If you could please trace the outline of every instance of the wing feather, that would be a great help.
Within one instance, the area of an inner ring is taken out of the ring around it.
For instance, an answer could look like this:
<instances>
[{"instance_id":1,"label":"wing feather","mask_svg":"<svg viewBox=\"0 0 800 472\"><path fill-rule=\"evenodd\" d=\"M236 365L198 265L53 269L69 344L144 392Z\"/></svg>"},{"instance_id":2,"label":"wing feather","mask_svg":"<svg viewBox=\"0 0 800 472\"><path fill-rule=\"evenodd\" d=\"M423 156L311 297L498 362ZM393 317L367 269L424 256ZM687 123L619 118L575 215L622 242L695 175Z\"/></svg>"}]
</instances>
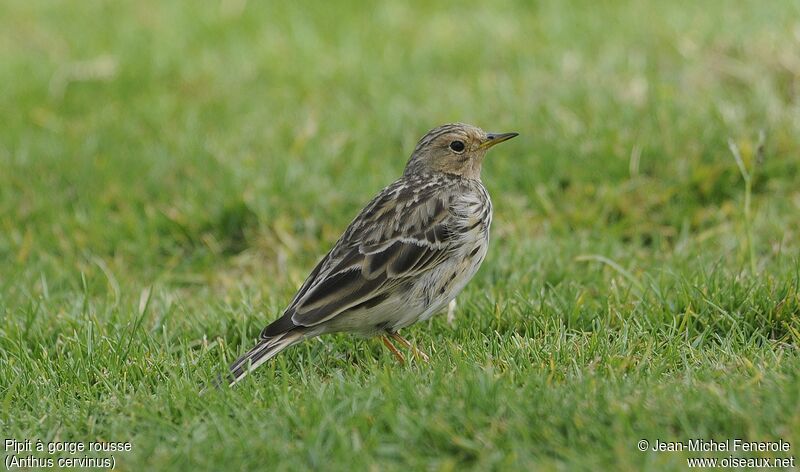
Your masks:
<instances>
[{"instance_id":1,"label":"wing feather","mask_svg":"<svg viewBox=\"0 0 800 472\"><path fill-rule=\"evenodd\" d=\"M294 325L315 326L355 307L372 307L387 299L390 291L407 280L438 266L455 246L453 219L449 209L453 181L442 179L429 179L424 182L410 182L405 178L384 189L354 220L334 247L309 276L285 312L284 318L289 318Z\"/></svg>"}]
</instances>

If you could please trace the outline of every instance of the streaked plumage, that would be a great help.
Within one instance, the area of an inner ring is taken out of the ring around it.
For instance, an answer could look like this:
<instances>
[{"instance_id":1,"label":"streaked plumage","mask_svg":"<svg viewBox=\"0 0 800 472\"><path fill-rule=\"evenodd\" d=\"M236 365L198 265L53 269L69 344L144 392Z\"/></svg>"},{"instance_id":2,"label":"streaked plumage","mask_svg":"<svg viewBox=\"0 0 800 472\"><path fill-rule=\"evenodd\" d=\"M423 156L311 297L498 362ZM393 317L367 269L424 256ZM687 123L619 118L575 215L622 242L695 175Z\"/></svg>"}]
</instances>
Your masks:
<instances>
[{"instance_id":1,"label":"streaked plumage","mask_svg":"<svg viewBox=\"0 0 800 472\"><path fill-rule=\"evenodd\" d=\"M516 133L488 134L473 126L457 123L442 126L430 131L418 143L401 178L385 188L360 212L328 254L322 259L307 278L280 318L265 328L257 345L231 366L228 380L231 385L280 351L307 338L334 332L351 332L363 335L388 335L405 344L396 332L418 321L427 319L448 305L477 271L487 252L493 211L489 195L480 180L480 168L487 149L494 144L515 137Z\"/></svg>"}]
</instances>

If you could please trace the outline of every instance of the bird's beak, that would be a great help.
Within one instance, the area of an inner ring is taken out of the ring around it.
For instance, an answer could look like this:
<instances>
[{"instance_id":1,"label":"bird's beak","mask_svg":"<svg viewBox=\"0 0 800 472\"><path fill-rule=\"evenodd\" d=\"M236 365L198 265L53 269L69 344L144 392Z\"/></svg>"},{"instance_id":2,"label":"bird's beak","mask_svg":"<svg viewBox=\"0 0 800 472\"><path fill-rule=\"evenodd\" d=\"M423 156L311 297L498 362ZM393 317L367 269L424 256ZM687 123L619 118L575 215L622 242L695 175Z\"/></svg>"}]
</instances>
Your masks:
<instances>
[{"instance_id":1,"label":"bird's beak","mask_svg":"<svg viewBox=\"0 0 800 472\"><path fill-rule=\"evenodd\" d=\"M512 131L511 133L488 133L484 142L480 146L480 148L489 148L495 145L513 138L520 134Z\"/></svg>"}]
</instances>

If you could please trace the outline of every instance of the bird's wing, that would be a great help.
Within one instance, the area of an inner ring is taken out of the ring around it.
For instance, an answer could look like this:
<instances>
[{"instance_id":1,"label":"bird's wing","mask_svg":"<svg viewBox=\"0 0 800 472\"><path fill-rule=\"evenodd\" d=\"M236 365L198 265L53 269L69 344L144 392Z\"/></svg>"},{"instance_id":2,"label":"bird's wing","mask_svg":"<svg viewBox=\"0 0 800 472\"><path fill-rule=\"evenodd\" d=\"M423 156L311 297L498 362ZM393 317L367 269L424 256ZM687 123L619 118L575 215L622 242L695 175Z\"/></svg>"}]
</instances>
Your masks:
<instances>
[{"instance_id":1,"label":"bird's wing","mask_svg":"<svg viewBox=\"0 0 800 472\"><path fill-rule=\"evenodd\" d=\"M373 306L388 298L391 289L411 277L417 276L438 266L456 246L457 238L454 232L453 216L450 211L453 181L430 178L414 182L405 177L386 188L362 210L334 247L310 274L277 324L284 329L290 328L289 321L292 325L309 327L326 321L349 309L359 306ZM273 336L269 327L262 332L262 336Z\"/></svg>"}]
</instances>

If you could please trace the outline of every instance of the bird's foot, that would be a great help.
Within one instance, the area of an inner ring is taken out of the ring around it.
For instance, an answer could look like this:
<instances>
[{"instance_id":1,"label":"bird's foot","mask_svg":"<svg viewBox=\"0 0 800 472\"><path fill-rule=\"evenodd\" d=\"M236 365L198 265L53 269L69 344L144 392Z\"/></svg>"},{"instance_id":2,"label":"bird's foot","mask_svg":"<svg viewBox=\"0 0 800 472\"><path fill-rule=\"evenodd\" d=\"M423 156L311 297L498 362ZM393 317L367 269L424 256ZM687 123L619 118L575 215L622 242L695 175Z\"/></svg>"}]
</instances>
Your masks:
<instances>
[{"instance_id":1,"label":"bird's foot","mask_svg":"<svg viewBox=\"0 0 800 472\"><path fill-rule=\"evenodd\" d=\"M405 357L402 352L399 351L392 343L386 335L382 336L381 335L381 339L384 344L392 353L401 364L405 364Z\"/></svg>"},{"instance_id":2,"label":"bird's foot","mask_svg":"<svg viewBox=\"0 0 800 472\"><path fill-rule=\"evenodd\" d=\"M389 336L394 339L405 347L411 350L415 357L424 361L427 362L429 361L429 356L417 348L407 340L398 334L396 333L390 333Z\"/></svg>"}]
</instances>

